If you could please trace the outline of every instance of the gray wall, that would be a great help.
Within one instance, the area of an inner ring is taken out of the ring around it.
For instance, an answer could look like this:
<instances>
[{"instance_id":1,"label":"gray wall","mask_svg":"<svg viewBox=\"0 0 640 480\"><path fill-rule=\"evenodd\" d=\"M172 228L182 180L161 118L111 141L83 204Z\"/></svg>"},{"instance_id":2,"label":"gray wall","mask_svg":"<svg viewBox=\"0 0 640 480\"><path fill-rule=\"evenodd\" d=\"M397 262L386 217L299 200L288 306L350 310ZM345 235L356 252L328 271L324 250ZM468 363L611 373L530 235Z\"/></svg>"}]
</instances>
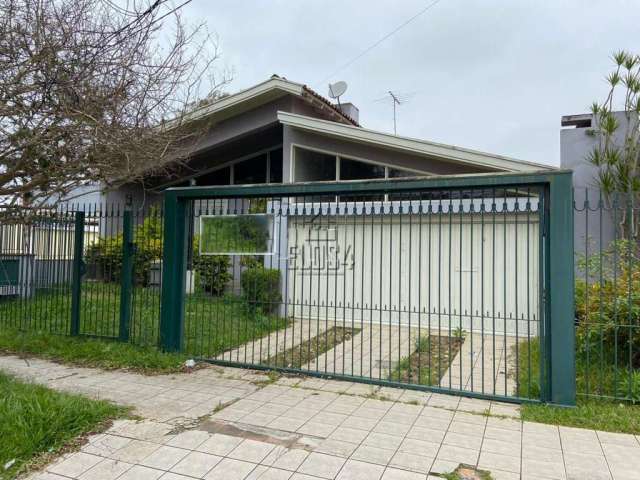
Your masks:
<instances>
[{"instance_id":1,"label":"gray wall","mask_svg":"<svg viewBox=\"0 0 640 480\"><path fill-rule=\"evenodd\" d=\"M573 176L575 211L574 234L575 250L584 255L595 255L601 247L605 247L615 238L616 232L614 221L614 214L619 218L620 212L613 213L609 201L602 196L597 181L598 168L589 162L588 157L598 142L598 137L594 132L598 126L593 124L589 127L567 127L560 130L560 167L573 170ZM622 143L627 122L624 112L615 112L620 124L617 137L617 142ZM599 205L601 201L605 209L600 216Z\"/></svg>"}]
</instances>

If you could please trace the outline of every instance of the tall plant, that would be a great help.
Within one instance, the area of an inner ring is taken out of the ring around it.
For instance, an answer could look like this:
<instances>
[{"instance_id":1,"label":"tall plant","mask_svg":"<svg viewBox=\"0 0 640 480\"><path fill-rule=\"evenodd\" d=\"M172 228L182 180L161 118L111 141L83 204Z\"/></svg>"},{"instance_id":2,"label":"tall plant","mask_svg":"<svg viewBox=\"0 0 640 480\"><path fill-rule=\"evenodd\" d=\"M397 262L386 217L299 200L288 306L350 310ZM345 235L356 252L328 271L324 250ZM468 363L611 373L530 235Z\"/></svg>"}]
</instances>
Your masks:
<instances>
[{"instance_id":1,"label":"tall plant","mask_svg":"<svg viewBox=\"0 0 640 480\"><path fill-rule=\"evenodd\" d=\"M598 168L597 181L608 202L615 202L622 212L619 224L621 238L636 238L638 231L638 219L633 209L640 195L640 132L639 128L640 104L640 55L620 50L613 55L614 69L606 78L610 89L603 103L594 102L591 107L595 128L592 132L597 138L597 142L587 159ZM621 126L620 118L613 110L622 109L626 122Z\"/></svg>"}]
</instances>

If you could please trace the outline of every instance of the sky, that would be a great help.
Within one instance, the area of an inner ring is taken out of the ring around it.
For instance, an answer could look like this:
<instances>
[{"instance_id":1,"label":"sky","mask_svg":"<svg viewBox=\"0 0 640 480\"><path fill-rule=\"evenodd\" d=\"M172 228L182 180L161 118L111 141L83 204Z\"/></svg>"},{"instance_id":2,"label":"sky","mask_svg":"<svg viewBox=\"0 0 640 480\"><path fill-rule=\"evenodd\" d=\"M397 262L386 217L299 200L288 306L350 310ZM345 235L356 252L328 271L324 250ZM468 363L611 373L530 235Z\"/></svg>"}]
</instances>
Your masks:
<instances>
[{"instance_id":1,"label":"sky","mask_svg":"<svg viewBox=\"0 0 640 480\"><path fill-rule=\"evenodd\" d=\"M329 82L346 81L349 88L341 100L353 102L360 110L360 123L367 128L393 133L392 101L382 100L390 89L407 100L397 110L397 134L553 165L559 165L559 136L561 115L585 113L593 101L604 99L608 91L605 76L612 68L611 53L621 49L639 53L640 0L440 0L427 11L346 68L326 78L435 0L193 0L183 11L185 21L206 21L210 31L218 35L222 57L218 66L233 68L235 78L225 89L231 93L263 81L274 73L307 85L326 96Z\"/></svg>"}]
</instances>

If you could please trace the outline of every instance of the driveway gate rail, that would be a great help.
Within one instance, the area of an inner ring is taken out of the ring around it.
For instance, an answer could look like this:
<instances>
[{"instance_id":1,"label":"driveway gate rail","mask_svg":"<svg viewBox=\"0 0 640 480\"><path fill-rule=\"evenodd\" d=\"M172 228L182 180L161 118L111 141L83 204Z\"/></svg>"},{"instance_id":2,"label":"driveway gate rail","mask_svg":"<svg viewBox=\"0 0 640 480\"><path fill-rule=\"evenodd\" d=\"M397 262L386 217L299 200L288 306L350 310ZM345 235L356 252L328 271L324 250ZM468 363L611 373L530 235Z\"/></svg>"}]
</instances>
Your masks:
<instances>
[{"instance_id":1,"label":"driveway gate rail","mask_svg":"<svg viewBox=\"0 0 640 480\"><path fill-rule=\"evenodd\" d=\"M575 403L573 272L573 210L570 172L556 171L525 174L500 174L407 179L271 185L172 188L165 191L165 218L160 339L165 350L186 350L214 363L261 368L510 401L547 401L568 406ZM218 296L215 303L195 302L198 295ZM194 274L194 248L199 262L211 262ZM185 332L185 311L190 318Z\"/></svg>"}]
</instances>

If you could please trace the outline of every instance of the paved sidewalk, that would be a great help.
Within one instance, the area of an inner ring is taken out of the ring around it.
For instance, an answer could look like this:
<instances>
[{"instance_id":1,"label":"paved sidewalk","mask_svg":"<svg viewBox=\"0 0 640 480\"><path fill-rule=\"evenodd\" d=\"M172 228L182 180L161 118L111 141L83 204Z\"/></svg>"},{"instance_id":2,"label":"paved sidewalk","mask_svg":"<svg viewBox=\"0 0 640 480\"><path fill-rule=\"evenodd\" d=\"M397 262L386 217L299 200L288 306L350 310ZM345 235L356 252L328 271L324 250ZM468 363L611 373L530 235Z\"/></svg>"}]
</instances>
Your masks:
<instances>
[{"instance_id":1,"label":"paved sidewalk","mask_svg":"<svg viewBox=\"0 0 640 480\"><path fill-rule=\"evenodd\" d=\"M0 369L57 388L133 405L144 421L118 420L106 433L92 436L81 451L65 455L31 478L35 480L91 479L146 480L234 479L351 480L426 480L455 469L462 462L490 471L494 479L631 479L640 468L640 439L634 436L521 422L515 406L492 402L328 380L284 377L269 385L267 375L242 369L211 367L188 374L153 376L67 367L40 360L25 360L14 357L0 357Z\"/></svg>"}]
</instances>

